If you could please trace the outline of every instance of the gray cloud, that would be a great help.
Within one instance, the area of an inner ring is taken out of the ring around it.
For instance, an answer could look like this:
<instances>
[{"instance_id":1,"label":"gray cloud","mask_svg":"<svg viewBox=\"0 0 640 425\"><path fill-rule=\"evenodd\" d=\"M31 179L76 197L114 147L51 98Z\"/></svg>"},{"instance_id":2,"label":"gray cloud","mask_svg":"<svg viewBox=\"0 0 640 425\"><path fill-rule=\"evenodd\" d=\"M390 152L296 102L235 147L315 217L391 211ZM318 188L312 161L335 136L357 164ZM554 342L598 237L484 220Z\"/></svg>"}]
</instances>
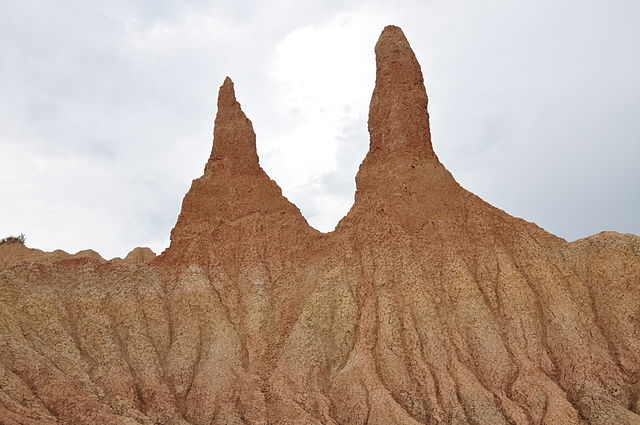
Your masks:
<instances>
[{"instance_id":1,"label":"gray cloud","mask_svg":"<svg viewBox=\"0 0 640 425\"><path fill-rule=\"evenodd\" d=\"M381 2L318 2L303 5L289 1L261 2L151 1L102 3L72 0L5 2L0 20L0 139L0 236L26 232L29 245L49 250L60 248L73 252L91 247L107 257L122 255L135 246L148 245L157 251L164 248L190 181L201 173L210 149L216 91L225 74L234 77L238 97L256 129L261 163L314 226L330 231L353 201L354 174L367 148L366 111L373 82L373 44L383 24L396 23L404 29L422 65L429 93L434 147L443 162L464 186L509 213L534 221L550 231L571 240L603 230L640 233L640 173L637 163L640 153L640 55L638 51L640 3L633 1L514 2L510 1L400 2L392 8ZM307 75L297 75L298 65Z\"/></svg>"}]
</instances>

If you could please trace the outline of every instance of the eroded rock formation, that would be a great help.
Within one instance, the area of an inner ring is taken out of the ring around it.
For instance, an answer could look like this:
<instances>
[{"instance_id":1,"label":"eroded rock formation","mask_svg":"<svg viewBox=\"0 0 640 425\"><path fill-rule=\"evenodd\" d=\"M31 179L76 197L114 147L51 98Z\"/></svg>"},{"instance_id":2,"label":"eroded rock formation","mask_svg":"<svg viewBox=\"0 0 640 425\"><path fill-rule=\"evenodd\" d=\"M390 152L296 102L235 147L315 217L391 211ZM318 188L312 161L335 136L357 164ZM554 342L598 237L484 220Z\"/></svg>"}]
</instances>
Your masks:
<instances>
[{"instance_id":1,"label":"eroded rock formation","mask_svg":"<svg viewBox=\"0 0 640 425\"><path fill-rule=\"evenodd\" d=\"M357 191L353 208L332 233L322 234L312 229L258 164L253 128L235 98L232 81L226 79L220 90L212 153L202 177L196 179L186 196L168 248L159 258L139 250L126 262L78 258L44 263L11 261L0 275L0 422L7 424L640 424L640 237L606 232L570 244L523 220L511 217L462 188L442 165L431 147L426 93L420 68L400 28L386 27L376 46L377 74L369 121L371 147L357 174Z\"/></svg>"}]
</instances>

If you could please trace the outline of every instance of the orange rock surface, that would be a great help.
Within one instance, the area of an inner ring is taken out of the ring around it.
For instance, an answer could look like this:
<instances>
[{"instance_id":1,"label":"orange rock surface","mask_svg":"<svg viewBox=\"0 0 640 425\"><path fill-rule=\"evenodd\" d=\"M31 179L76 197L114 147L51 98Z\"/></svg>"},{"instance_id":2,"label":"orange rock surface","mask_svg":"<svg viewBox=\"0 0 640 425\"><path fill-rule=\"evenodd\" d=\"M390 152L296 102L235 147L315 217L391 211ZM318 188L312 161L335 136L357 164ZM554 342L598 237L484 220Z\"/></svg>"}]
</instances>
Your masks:
<instances>
[{"instance_id":1,"label":"orange rock surface","mask_svg":"<svg viewBox=\"0 0 640 425\"><path fill-rule=\"evenodd\" d=\"M323 234L311 228L259 165L252 126L236 101L231 80L225 80L219 95L213 149L203 176L195 180L185 199L168 249L157 258L147 251L134 251L124 260L107 262L91 258L43 261L24 246L0 247L0 321L0 423L5 424L626 424L640 424L640 237L607 232L570 243L490 205L461 187L439 161L431 145L427 99L420 67L400 28L386 27L376 46L377 73L369 120L371 147L359 170L354 206L333 233Z\"/></svg>"}]
</instances>

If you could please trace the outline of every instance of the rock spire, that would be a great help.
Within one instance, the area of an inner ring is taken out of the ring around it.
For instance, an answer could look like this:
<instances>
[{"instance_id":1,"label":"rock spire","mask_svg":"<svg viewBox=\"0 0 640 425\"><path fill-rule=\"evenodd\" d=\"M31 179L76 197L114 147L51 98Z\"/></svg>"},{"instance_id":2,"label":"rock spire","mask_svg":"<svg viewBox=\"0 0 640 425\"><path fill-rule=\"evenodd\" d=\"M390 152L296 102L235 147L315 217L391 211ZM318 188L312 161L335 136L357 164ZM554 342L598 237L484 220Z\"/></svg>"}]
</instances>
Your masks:
<instances>
[{"instance_id":1,"label":"rock spire","mask_svg":"<svg viewBox=\"0 0 640 425\"><path fill-rule=\"evenodd\" d=\"M378 151L387 156L392 151L423 151L433 155L429 125L429 116L427 110L428 99L420 66L402 30L395 26L387 26L380 36L375 48L376 58L376 83L370 105L370 112L368 124L371 138L370 148L374 152Z\"/></svg>"},{"instance_id":2,"label":"rock spire","mask_svg":"<svg viewBox=\"0 0 640 425\"><path fill-rule=\"evenodd\" d=\"M256 149L256 136L251 123L242 110L235 96L234 84L228 76L220 87L217 104L218 108L214 125L212 152L206 164L203 176L194 180L190 189L183 200L182 209L171 235L171 246L157 258L160 263L170 261L185 263L207 264L224 262L227 255L232 262L239 255L245 255L246 251L256 252L257 247L263 246L267 249L270 242L278 238L291 240L290 248L296 250L296 241L303 240L302 234L316 233L306 222L298 209L284 197L278 185L270 179L260 166ZM285 254L279 249L278 254Z\"/></svg>"},{"instance_id":3,"label":"rock spire","mask_svg":"<svg viewBox=\"0 0 640 425\"><path fill-rule=\"evenodd\" d=\"M412 231L423 227L424 223L432 221L444 213L448 214L469 195L458 184L452 176L439 161L432 148L427 107L428 99L420 66L410 45L401 29L395 26L387 26L383 31L375 47L376 61L376 81L370 104L368 126L370 134L370 148L356 176L356 195L354 205L349 213L338 225L338 229L355 225L367 227L388 219Z\"/></svg>"},{"instance_id":4,"label":"rock spire","mask_svg":"<svg viewBox=\"0 0 640 425\"><path fill-rule=\"evenodd\" d=\"M206 166L206 171L212 171L216 168L227 169L232 169L243 172L250 170L255 171L258 165L258 158L256 150L256 138L251 121L247 118L235 96L234 82L227 76L219 90L217 105L218 111L215 119L214 130L214 138L212 151Z\"/></svg>"}]
</instances>

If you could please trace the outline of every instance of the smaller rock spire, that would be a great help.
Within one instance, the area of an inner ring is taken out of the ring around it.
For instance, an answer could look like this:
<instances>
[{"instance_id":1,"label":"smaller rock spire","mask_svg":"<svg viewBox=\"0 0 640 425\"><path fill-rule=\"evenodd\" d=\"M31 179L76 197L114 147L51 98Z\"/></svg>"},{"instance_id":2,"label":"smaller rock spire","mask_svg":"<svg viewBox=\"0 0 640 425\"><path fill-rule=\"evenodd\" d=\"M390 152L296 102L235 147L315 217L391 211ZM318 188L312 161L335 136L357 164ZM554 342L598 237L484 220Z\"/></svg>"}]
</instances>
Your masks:
<instances>
[{"instance_id":1,"label":"smaller rock spire","mask_svg":"<svg viewBox=\"0 0 640 425\"><path fill-rule=\"evenodd\" d=\"M245 115L235 97L233 82L227 77L219 90L217 114L215 120L213 148L202 176L194 180L182 203L182 208L176 224L171 233L171 245L154 261L161 263L174 262L178 263L231 265L260 254L284 258L288 262L300 248L302 241L318 233L308 225L297 208L284 197L280 188L260 167L256 150L256 137L250 121Z\"/></svg>"},{"instance_id":2,"label":"smaller rock spire","mask_svg":"<svg viewBox=\"0 0 640 425\"><path fill-rule=\"evenodd\" d=\"M251 122L245 115L236 99L233 81L227 76L219 90L217 105L218 109L214 127L214 136L212 152L205 168L206 173L218 168L238 170L252 169L258 167L258 158L256 148L256 137Z\"/></svg>"}]
</instances>

